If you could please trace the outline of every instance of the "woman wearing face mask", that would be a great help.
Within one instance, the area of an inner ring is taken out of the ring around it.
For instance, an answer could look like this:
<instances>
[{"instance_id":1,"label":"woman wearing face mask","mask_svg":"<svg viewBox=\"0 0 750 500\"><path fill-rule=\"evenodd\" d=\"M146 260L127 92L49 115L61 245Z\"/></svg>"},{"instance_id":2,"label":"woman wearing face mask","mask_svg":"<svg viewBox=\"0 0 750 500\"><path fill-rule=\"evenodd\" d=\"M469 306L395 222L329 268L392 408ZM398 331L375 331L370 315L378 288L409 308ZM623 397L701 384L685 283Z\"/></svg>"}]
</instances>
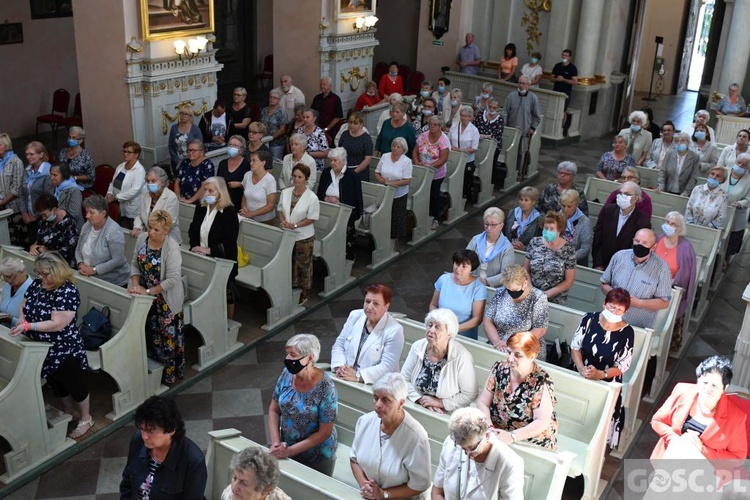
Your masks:
<instances>
[{"instance_id":1,"label":"woman wearing face mask","mask_svg":"<svg viewBox=\"0 0 750 500\"><path fill-rule=\"evenodd\" d=\"M494 97L489 100L488 108L483 112L477 113L473 123L480 135L480 139L492 139L496 141L497 145L495 155L498 156L502 150L502 136L505 124L505 120L500 111L500 102Z\"/></svg>"},{"instance_id":2,"label":"woman wearing face mask","mask_svg":"<svg viewBox=\"0 0 750 500\"><path fill-rule=\"evenodd\" d=\"M489 100L492 95L493 89L493 85L487 81L482 84L482 89L480 95L475 97L474 109L476 113L482 112L486 110L489 104Z\"/></svg>"},{"instance_id":3,"label":"woman wearing face mask","mask_svg":"<svg viewBox=\"0 0 750 500\"><path fill-rule=\"evenodd\" d=\"M431 97L423 99L422 105L421 114L413 120L412 125L414 128L417 136L428 131L429 130L428 121L436 112L436 101Z\"/></svg>"},{"instance_id":4,"label":"woman wearing face mask","mask_svg":"<svg viewBox=\"0 0 750 500\"><path fill-rule=\"evenodd\" d=\"M550 302L562 305L567 304L567 292L575 280L576 267L575 248L563 236L566 226L567 219L561 212L549 212L544 216L542 236L533 238L526 249L525 269L531 276L532 285L536 288L544 291Z\"/></svg>"},{"instance_id":5,"label":"woman wearing face mask","mask_svg":"<svg viewBox=\"0 0 750 500\"><path fill-rule=\"evenodd\" d=\"M727 208L727 201L726 192L722 189L718 187L725 182L727 174L724 168L716 166L708 171L706 183L695 187L690 196L686 209L685 218L687 223L699 225L716 229L721 229L724 227Z\"/></svg>"},{"instance_id":6,"label":"woman wearing face mask","mask_svg":"<svg viewBox=\"0 0 750 500\"><path fill-rule=\"evenodd\" d=\"M64 211L73 217L76 222L77 227L80 231L84 223L82 211L82 194L83 188L73 180L68 166L64 164L55 165L50 168L50 176L52 183L55 188L54 194L58 201L58 208Z\"/></svg>"},{"instance_id":7,"label":"woman wearing face mask","mask_svg":"<svg viewBox=\"0 0 750 500\"><path fill-rule=\"evenodd\" d=\"M459 335L477 340L478 336L478 327L482 320L487 297L487 291L484 285L473 273L479 266L479 258L473 250L462 249L453 254L453 273L443 273L434 284L435 289L429 306L429 310L440 308L449 309L455 313L459 322Z\"/></svg>"},{"instance_id":8,"label":"woman wearing face mask","mask_svg":"<svg viewBox=\"0 0 750 500\"><path fill-rule=\"evenodd\" d=\"M629 116L630 127L620 131L619 135L625 137L627 142L626 152L630 154L635 161L637 166L642 166L652 145L653 138L650 132L644 128L648 120L646 114L642 111L633 111Z\"/></svg>"},{"instance_id":9,"label":"woman wearing face mask","mask_svg":"<svg viewBox=\"0 0 750 500\"><path fill-rule=\"evenodd\" d=\"M449 79L445 77L438 78L437 90L433 92L431 96L437 103L436 113L444 116L445 110L446 108L450 109L450 99L451 101L449 86L451 83Z\"/></svg>"},{"instance_id":10,"label":"woman wearing face mask","mask_svg":"<svg viewBox=\"0 0 750 500\"><path fill-rule=\"evenodd\" d=\"M685 218L679 212L673 211L667 214L661 227L663 234L658 238L654 253L668 264L671 274L674 286L681 287L684 291L678 310L676 323L672 334L670 351L675 352L679 351L681 345L684 315L688 305L692 306L692 302L689 303L688 298L692 296L696 285L696 254L690 241L683 235L685 231Z\"/></svg>"},{"instance_id":11,"label":"woman wearing face mask","mask_svg":"<svg viewBox=\"0 0 750 500\"><path fill-rule=\"evenodd\" d=\"M420 91L416 98L411 101L408 106L407 113L411 121L415 121L421 116L424 105L424 100L430 98L432 91L432 83L428 80L424 80L421 85Z\"/></svg>"},{"instance_id":12,"label":"woman wearing face mask","mask_svg":"<svg viewBox=\"0 0 750 500\"><path fill-rule=\"evenodd\" d=\"M74 126L69 129L67 143L67 147L60 150L58 154L58 162L68 164L75 181L85 188L92 188L95 177L95 166L91 155L89 151L84 149L82 145L85 139L85 132L81 127ZM198 137L200 137L200 132L198 131Z\"/></svg>"},{"instance_id":13,"label":"woman wearing face mask","mask_svg":"<svg viewBox=\"0 0 750 500\"><path fill-rule=\"evenodd\" d=\"M690 136L683 131L675 135L675 149L667 153L664 160L663 167L659 172L658 183L656 190L657 193L664 191L677 195L688 196L695 185L700 171L700 158L698 154L689 149L690 140Z\"/></svg>"},{"instance_id":14,"label":"woman wearing face mask","mask_svg":"<svg viewBox=\"0 0 750 500\"><path fill-rule=\"evenodd\" d=\"M692 142L691 149L699 155L700 159L700 169L701 173L705 173L713 166L717 164L718 156L718 151L714 142L709 140L708 128L703 124L697 124L691 138Z\"/></svg>"},{"instance_id":15,"label":"woman wearing face mask","mask_svg":"<svg viewBox=\"0 0 750 500\"><path fill-rule=\"evenodd\" d=\"M450 98L449 105L443 109L443 117L445 124L445 132L449 129L455 119L458 115L461 106L462 98L462 90L455 88L450 91Z\"/></svg>"},{"instance_id":16,"label":"woman wearing face mask","mask_svg":"<svg viewBox=\"0 0 750 500\"><path fill-rule=\"evenodd\" d=\"M727 202L728 206L734 206L736 210L727 247L725 265L728 265L728 261L734 254L738 253L741 247L748 218L748 207L750 207L750 175L746 172L750 166L750 153L741 153L736 157L736 162L731 168L726 180L721 187L727 194Z\"/></svg>"},{"instance_id":17,"label":"woman wearing face mask","mask_svg":"<svg viewBox=\"0 0 750 500\"><path fill-rule=\"evenodd\" d=\"M169 234L178 244L182 244L182 238L179 226L179 202L176 195L168 186L168 176L165 170L157 166L150 168L146 174L146 188L141 197L140 207L139 212L134 221L134 227L130 235L137 237L143 232L147 230L149 217L153 211L162 210L169 213L173 222Z\"/></svg>"},{"instance_id":18,"label":"woman wearing face mask","mask_svg":"<svg viewBox=\"0 0 750 500\"><path fill-rule=\"evenodd\" d=\"M750 142L750 130L743 129L738 132L736 138L736 142L732 145L724 148L721 153L718 160L717 165L727 168L731 168L736 162L738 156L743 153L748 153L748 145Z\"/></svg>"},{"instance_id":19,"label":"woman wearing face mask","mask_svg":"<svg viewBox=\"0 0 750 500\"><path fill-rule=\"evenodd\" d=\"M58 208L57 199L52 195L44 193L35 201L35 211L40 214L41 220L35 241L30 248L31 255L38 256L47 251L57 251L71 267L75 269L75 252L79 233L74 218Z\"/></svg>"},{"instance_id":20,"label":"woman wearing face mask","mask_svg":"<svg viewBox=\"0 0 750 500\"><path fill-rule=\"evenodd\" d=\"M636 166L634 159L627 151L627 139L620 135L613 138L613 150L604 153L597 165L595 174L598 178L616 181L621 177L622 172L626 166Z\"/></svg>"},{"instance_id":21,"label":"woman wearing face mask","mask_svg":"<svg viewBox=\"0 0 750 500\"><path fill-rule=\"evenodd\" d=\"M499 62L498 73L498 79L515 84L515 74L518 64L518 59L516 55L516 46L512 43L508 43L504 49L504 54Z\"/></svg>"},{"instance_id":22,"label":"woman wearing face mask","mask_svg":"<svg viewBox=\"0 0 750 500\"><path fill-rule=\"evenodd\" d=\"M404 92L404 85L402 77L398 73L398 64L396 61L392 61L389 65L389 72L382 76L378 84L378 90L384 99L389 99L390 95L394 93L403 94Z\"/></svg>"},{"instance_id":23,"label":"woman wearing face mask","mask_svg":"<svg viewBox=\"0 0 750 500\"><path fill-rule=\"evenodd\" d=\"M278 459L290 458L331 477L336 462L337 434L334 424L336 420L338 408L338 396L334 385L328 375L314 365L320 355L320 341L312 334L297 334L287 341L284 363L285 367L276 384L267 416L268 429L271 441L270 454Z\"/></svg>"},{"instance_id":24,"label":"woman wearing face mask","mask_svg":"<svg viewBox=\"0 0 750 500\"><path fill-rule=\"evenodd\" d=\"M354 111L359 111L366 107L374 106L383 101L380 96L376 83L368 80L365 85L365 90L358 98L354 107Z\"/></svg>"},{"instance_id":25,"label":"woman wearing face mask","mask_svg":"<svg viewBox=\"0 0 750 500\"><path fill-rule=\"evenodd\" d=\"M539 62L543 56L538 52L533 52L531 55L530 62L524 65L521 70L521 76L527 76L530 81L530 87L538 88L538 85L543 75L543 69Z\"/></svg>"},{"instance_id":26,"label":"woman wearing face mask","mask_svg":"<svg viewBox=\"0 0 750 500\"><path fill-rule=\"evenodd\" d=\"M571 343L571 355L577 371L585 379L622 383L622 376L631 366L634 344L634 330L622 317L630 306L630 294L626 289L614 288L607 293L601 312L587 313L583 317ZM612 417L607 443L613 449L617 448L624 423L624 412L621 393L617 400Z\"/></svg>"},{"instance_id":27,"label":"woman wearing face mask","mask_svg":"<svg viewBox=\"0 0 750 500\"><path fill-rule=\"evenodd\" d=\"M217 176L224 178L226 182L232 204L236 207L240 208L244 189L242 183L245 176L251 169L249 158L245 155L246 145L245 139L239 135L234 135L229 138L227 145L227 152L229 158L222 160L218 167Z\"/></svg>"},{"instance_id":28,"label":"woman wearing face mask","mask_svg":"<svg viewBox=\"0 0 750 500\"><path fill-rule=\"evenodd\" d=\"M532 286L528 273L522 266L514 264L505 268L502 273L501 286L496 291L486 308L483 324L488 341L494 348L506 353L507 340L515 332L530 332L539 339L541 346L539 353L540 360L546 360L546 350L544 338L549 325L549 307L547 298L544 292Z\"/></svg>"}]
</instances>

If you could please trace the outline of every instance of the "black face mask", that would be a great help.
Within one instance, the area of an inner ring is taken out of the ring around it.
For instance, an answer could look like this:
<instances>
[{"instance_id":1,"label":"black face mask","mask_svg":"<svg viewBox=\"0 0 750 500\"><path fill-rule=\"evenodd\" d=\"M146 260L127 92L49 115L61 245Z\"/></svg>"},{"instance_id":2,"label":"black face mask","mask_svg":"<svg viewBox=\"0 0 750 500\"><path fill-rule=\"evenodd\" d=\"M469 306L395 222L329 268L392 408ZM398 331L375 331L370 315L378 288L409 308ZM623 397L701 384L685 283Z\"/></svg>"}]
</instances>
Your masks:
<instances>
[{"instance_id":1,"label":"black face mask","mask_svg":"<svg viewBox=\"0 0 750 500\"><path fill-rule=\"evenodd\" d=\"M522 289L518 290L514 290L506 289L511 298L515 299L519 298L523 295L524 291L523 287Z\"/></svg>"},{"instance_id":2,"label":"black face mask","mask_svg":"<svg viewBox=\"0 0 750 500\"><path fill-rule=\"evenodd\" d=\"M638 258L643 258L649 255L651 249L639 244L634 244L632 250L633 248L634 255Z\"/></svg>"},{"instance_id":3,"label":"black face mask","mask_svg":"<svg viewBox=\"0 0 750 500\"><path fill-rule=\"evenodd\" d=\"M302 365L300 361L305 358L300 358L295 360L293 359L285 359L284 362L285 366L290 373L294 375L298 374L300 372L304 369L306 365Z\"/></svg>"}]
</instances>

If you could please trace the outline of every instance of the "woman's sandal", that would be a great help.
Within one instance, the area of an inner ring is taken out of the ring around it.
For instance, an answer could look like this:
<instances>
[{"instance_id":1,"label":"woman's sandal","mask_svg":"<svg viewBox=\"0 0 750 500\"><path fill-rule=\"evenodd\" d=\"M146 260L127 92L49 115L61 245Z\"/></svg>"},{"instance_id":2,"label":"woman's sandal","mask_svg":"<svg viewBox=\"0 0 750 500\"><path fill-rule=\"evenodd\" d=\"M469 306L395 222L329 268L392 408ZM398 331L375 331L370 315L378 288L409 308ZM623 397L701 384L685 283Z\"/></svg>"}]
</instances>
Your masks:
<instances>
[{"instance_id":1,"label":"woman's sandal","mask_svg":"<svg viewBox=\"0 0 750 500\"><path fill-rule=\"evenodd\" d=\"M94 426L94 421L92 417L87 421L79 420L77 425L68 435L69 438L75 439L79 438L83 436Z\"/></svg>"}]
</instances>

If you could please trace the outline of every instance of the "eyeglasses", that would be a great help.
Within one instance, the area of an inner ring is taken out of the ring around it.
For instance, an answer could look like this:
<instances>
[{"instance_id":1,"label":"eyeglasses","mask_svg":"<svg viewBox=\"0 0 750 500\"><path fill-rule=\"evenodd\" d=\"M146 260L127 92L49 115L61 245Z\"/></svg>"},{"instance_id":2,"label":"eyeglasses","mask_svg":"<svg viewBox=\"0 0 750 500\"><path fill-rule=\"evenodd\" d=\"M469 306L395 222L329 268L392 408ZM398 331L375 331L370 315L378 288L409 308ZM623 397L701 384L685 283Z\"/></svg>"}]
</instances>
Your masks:
<instances>
[{"instance_id":1,"label":"eyeglasses","mask_svg":"<svg viewBox=\"0 0 750 500\"><path fill-rule=\"evenodd\" d=\"M238 97L243 97L244 95L240 93L234 93L233 96Z\"/></svg>"},{"instance_id":2,"label":"eyeglasses","mask_svg":"<svg viewBox=\"0 0 750 500\"><path fill-rule=\"evenodd\" d=\"M2 277L3 280L7 282L11 281L14 277L18 275L20 271L9 275L7 275L3 274Z\"/></svg>"},{"instance_id":3,"label":"eyeglasses","mask_svg":"<svg viewBox=\"0 0 750 500\"><path fill-rule=\"evenodd\" d=\"M202 150L196 149L188 149L187 152L190 153L200 152Z\"/></svg>"},{"instance_id":4,"label":"eyeglasses","mask_svg":"<svg viewBox=\"0 0 750 500\"><path fill-rule=\"evenodd\" d=\"M467 449L467 447L461 446L462 449L471 457L472 457L478 454L478 449L482 443L483 443L484 439L480 439L474 447L470 449Z\"/></svg>"},{"instance_id":5,"label":"eyeglasses","mask_svg":"<svg viewBox=\"0 0 750 500\"><path fill-rule=\"evenodd\" d=\"M630 196L634 196L635 195L631 193L621 192L619 194L630 197Z\"/></svg>"},{"instance_id":6,"label":"eyeglasses","mask_svg":"<svg viewBox=\"0 0 750 500\"><path fill-rule=\"evenodd\" d=\"M51 276L51 272L47 272L37 271L37 275L41 278L47 279L48 278Z\"/></svg>"},{"instance_id":7,"label":"eyeglasses","mask_svg":"<svg viewBox=\"0 0 750 500\"><path fill-rule=\"evenodd\" d=\"M123 149L122 152L122 153L127 154L133 154L136 152L132 151Z\"/></svg>"},{"instance_id":8,"label":"eyeglasses","mask_svg":"<svg viewBox=\"0 0 750 500\"><path fill-rule=\"evenodd\" d=\"M489 223L485 222L484 225L485 228L494 228L500 225L500 223Z\"/></svg>"},{"instance_id":9,"label":"eyeglasses","mask_svg":"<svg viewBox=\"0 0 750 500\"><path fill-rule=\"evenodd\" d=\"M621 179L628 181L633 180L638 180L638 177L633 175L625 175L621 176Z\"/></svg>"},{"instance_id":10,"label":"eyeglasses","mask_svg":"<svg viewBox=\"0 0 750 500\"><path fill-rule=\"evenodd\" d=\"M260 134L263 132L251 130L248 132L251 134Z\"/></svg>"}]
</instances>

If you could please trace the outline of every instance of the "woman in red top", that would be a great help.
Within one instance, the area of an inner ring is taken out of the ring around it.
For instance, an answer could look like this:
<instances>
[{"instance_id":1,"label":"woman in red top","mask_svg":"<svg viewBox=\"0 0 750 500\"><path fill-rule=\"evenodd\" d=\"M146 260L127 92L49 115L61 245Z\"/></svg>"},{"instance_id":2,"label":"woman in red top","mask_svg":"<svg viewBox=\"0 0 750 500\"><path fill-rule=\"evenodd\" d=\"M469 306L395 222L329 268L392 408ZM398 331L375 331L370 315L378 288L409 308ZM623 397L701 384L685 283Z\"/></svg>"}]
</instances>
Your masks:
<instances>
[{"instance_id":1,"label":"woman in red top","mask_svg":"<svg viewBox=\"0 0 750 500\"><path fill-rule=\"evenodd\" d=\"M389 66L389 73L382 76L378 86L379 93L387 100L392 93L404 94L404 85L402 77L398 73L398 64L396 61L392 61Z\"/></svg>"},{"instance_id":2,"label":"woman in red top","mask_svg":"<svg viewBox=\"0 0 750 500\"><path fill-rule=\"evenodd\" d=\"M376 85L373 81L368 81L365 85L365 92L359 96L354 107L354 111L359 111L366 107L374 106L382 101Z\"/></svg>"}]
</instances>

